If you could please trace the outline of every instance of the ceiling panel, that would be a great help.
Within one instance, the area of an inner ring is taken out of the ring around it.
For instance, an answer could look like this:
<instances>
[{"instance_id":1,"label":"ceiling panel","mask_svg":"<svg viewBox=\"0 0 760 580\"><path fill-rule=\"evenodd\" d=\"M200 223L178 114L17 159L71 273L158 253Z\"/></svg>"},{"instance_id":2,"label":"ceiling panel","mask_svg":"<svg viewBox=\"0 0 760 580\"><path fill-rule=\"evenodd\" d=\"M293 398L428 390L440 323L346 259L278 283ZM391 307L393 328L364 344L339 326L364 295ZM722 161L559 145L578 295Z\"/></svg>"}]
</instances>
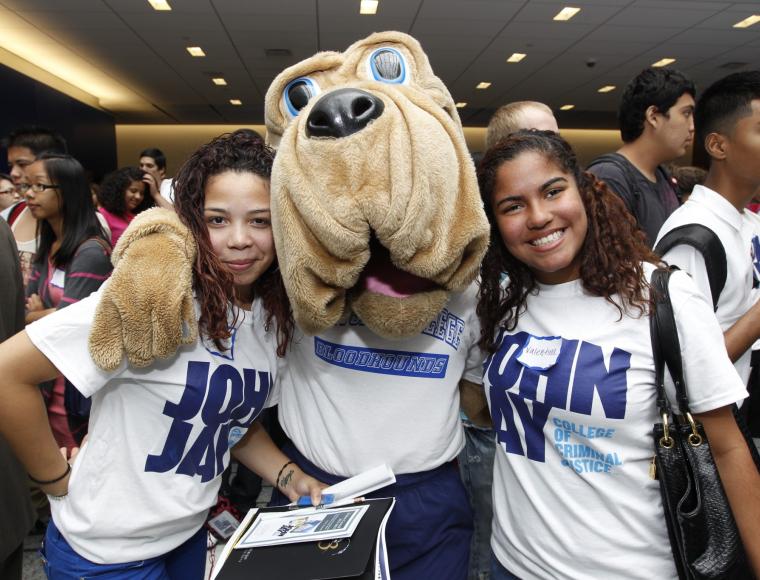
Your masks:
<instances>
[{"instance_id":1,"label":"ceiling panel","mask_svg":"<svg viewBox=\"0 0 760 580\"><path fill-rule=\"evenodd\" d=\"M568 23L551 20L564 3L558 0L381 0L375 17L358 14L359 0L171 0L172 12L156 12L143 0L0 0L0 47L5 33L9 35L19 30L41 32L40 43L50 47L58 43L162 109L178 122L262 122L261 102L272 79L285 68L323 49L342 50L373 31L392 29L410 32L420 41L436 73L444 80L455 99L470 103L462 113L464 119L487 119L488 112L509 99L530 97L557 106L571 98L577 108L608 123L624 84L643 67L665 56L677 58L675 66L693 76L702 87L731 71L720 66L728 62L760 63L760 24L745 30L731 28L734 23L759 10L760 2L733 2L729 0L580 0L569 3L582 10ZM143 113L112 110L120 122L165 122L168 117L150 107ZM200 45L206 52L206 58L191 58L184 48L188 45ZM210 73L222 74L230 84L222 88L211 85ZM607 95L596 94L596 88L607 83L619 85L619 90ZM514 51L528 54L524 61L515 65L504 62ZM483 79L494 83L488 91L476 91L473 86ZM289 49L287 56L266 56L265 49ZM227 102L233 97L242 98L244 106L235 108Z\"/></svg>"}]
</instances>

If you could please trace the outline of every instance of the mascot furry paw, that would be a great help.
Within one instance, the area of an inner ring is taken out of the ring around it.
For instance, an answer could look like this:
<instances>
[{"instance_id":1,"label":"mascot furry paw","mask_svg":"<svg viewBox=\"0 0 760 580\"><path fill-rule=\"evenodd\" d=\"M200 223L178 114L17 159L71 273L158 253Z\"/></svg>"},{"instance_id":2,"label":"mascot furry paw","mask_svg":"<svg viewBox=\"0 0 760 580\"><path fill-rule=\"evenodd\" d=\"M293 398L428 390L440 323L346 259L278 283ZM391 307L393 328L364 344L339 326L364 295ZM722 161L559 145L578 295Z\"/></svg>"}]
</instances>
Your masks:
<instances>
[{"instance_id":1,"label":"mascot furry paw","mask_svg":"<svg viewBox=\"0 0 760 580\"><path fill-rule=\"evenodd\" d=\"M276 381L279 389L279 419L292 444L282 450L308 474L330 484L384 462L399 476L399 483L374 493L398 499L387 526L389 560L394 580L466 579L472 520L468 499L453 462L464 442L459 416L461 390L481 400L480 377L482 366L473 282L487 245L489 230L454 102L414 38L397 32L373 34L342 53L323 52L286 70L275 79L266 96L266 121L270 143L278 147L271 178L271 207L278 260L297 324L309 335L293 338ZM105 292L92 334L91 352L97 361L119 361L123 344L128 356L143 365L151 350L140 347L149 331L129 318L140 315L131 310L118 317L109 304L140 304L144 312L182 312L176 296L190 292L179 292L169 276L150 276L152 288L128 283L115 273ZM183 240L183 233L150 230L163 209L131 224L124 238L160 249L164 235ZM117 268L140 272L157 269L155 255L124 251ZM190 253L180 250L162 254L160 268L188 272ZM167 318L177 329L153 329L161 338L160 353L168 352L164 337L175 337L178 346L182 323L179 314ZM182 316L189 329L196 325L186 308ZM103 345L101 336L122 337Z\"/></svg>"}]
</instances>

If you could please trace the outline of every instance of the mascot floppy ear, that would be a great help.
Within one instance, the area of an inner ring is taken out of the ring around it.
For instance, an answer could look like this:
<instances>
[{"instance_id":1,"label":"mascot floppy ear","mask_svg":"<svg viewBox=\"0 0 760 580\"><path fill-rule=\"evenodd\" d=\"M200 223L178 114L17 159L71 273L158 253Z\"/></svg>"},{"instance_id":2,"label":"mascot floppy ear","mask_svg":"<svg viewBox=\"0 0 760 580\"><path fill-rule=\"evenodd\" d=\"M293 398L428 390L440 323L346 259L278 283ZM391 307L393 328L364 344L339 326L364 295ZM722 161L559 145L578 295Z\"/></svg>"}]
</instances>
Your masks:
<instances>
[{"instance_id":1,"label":"mascot floppy ear","mask_svg":"<svg viewBox=\"0 0 760 580\"><path fill-rule=\"evenodd\" d=\"M473 281L487 246L489 232L473 167L454 102L443 83L434 74L417 40L399 32L384 32L356 42L343 53L320 53L286 70L274 80L266 96L266 121L270 140L280 142L272 173L272 216L278 259L297 323L306 331L314 334L335 324L351 308L371 330L384 337L395 338L416 335L441 311L452 291L462 291Z\"/></svg>"}]
</instances>

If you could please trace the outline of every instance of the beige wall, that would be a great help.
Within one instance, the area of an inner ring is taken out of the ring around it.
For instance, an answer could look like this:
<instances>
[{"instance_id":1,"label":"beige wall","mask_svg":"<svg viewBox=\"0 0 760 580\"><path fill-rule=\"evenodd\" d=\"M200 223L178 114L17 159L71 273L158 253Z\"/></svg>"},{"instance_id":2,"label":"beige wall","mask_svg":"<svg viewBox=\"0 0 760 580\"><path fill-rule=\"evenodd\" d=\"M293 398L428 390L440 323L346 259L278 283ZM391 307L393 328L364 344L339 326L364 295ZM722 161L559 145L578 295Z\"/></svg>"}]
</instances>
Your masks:
<instances>
[{"instance_id":1,"label":"beige wall","mask_svg":"<svg viewBox=\"0 0 760 580\"><path fill-rule=\"evenodd\" d=\"M119 167L137 164L139 152L148 147L157 147L163 151L167 157L167 175L173 176L186 158L197 148L220 134L240 128L236 125L116 125L117 153ZM622 144L618 130L565 129L561 131L562 136L572 145L578 156L581 163L585 165L601 154L617 150ZM464 132L468 147L471 151L483 152L485 144L485 128L475 127L465 127ZM690 164L691 154L690 149L684 157L675 162L681 164ZM265 127L262 125L252 125L248 127L265 136Z\"/></svg>"},{"instance_id":2,"label":"beige wall","mask_svg":"<svg viewBox=\"0 0 760 580\"><path fill-rule=\"evenodd\" d=\"M167 176L174 176L182 164L198 147L219 135L241 128L250 128L265 136L265 129L264 125L252 125L244 127L236 125L116 125L117 156L119 168L129 165L137 165L140 151L150 147L156 147L162 150L167 158Z\"/></svg>"}]
</instances>

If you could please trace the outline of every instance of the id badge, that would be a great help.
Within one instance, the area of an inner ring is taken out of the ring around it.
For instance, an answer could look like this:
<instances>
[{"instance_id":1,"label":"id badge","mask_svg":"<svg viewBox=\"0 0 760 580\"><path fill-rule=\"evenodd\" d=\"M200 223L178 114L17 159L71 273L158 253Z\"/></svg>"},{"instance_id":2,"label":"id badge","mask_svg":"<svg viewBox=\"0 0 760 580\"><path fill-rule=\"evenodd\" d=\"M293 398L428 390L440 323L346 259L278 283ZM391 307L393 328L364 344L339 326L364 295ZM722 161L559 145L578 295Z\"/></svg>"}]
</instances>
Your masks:
<instances>
[{"instance_id":1,"label":"id badge","mask_svg":"<svg viewBox=\"0 0 760 580\"><path fill-rule=\"evenodd\" d=\"M555 365L559 357L563 339L560 337L537 337L530 334L527 339L516 356L516 360L525 367L531 369L544 371L549 369Z\"/></svg>"}]
</instances>

